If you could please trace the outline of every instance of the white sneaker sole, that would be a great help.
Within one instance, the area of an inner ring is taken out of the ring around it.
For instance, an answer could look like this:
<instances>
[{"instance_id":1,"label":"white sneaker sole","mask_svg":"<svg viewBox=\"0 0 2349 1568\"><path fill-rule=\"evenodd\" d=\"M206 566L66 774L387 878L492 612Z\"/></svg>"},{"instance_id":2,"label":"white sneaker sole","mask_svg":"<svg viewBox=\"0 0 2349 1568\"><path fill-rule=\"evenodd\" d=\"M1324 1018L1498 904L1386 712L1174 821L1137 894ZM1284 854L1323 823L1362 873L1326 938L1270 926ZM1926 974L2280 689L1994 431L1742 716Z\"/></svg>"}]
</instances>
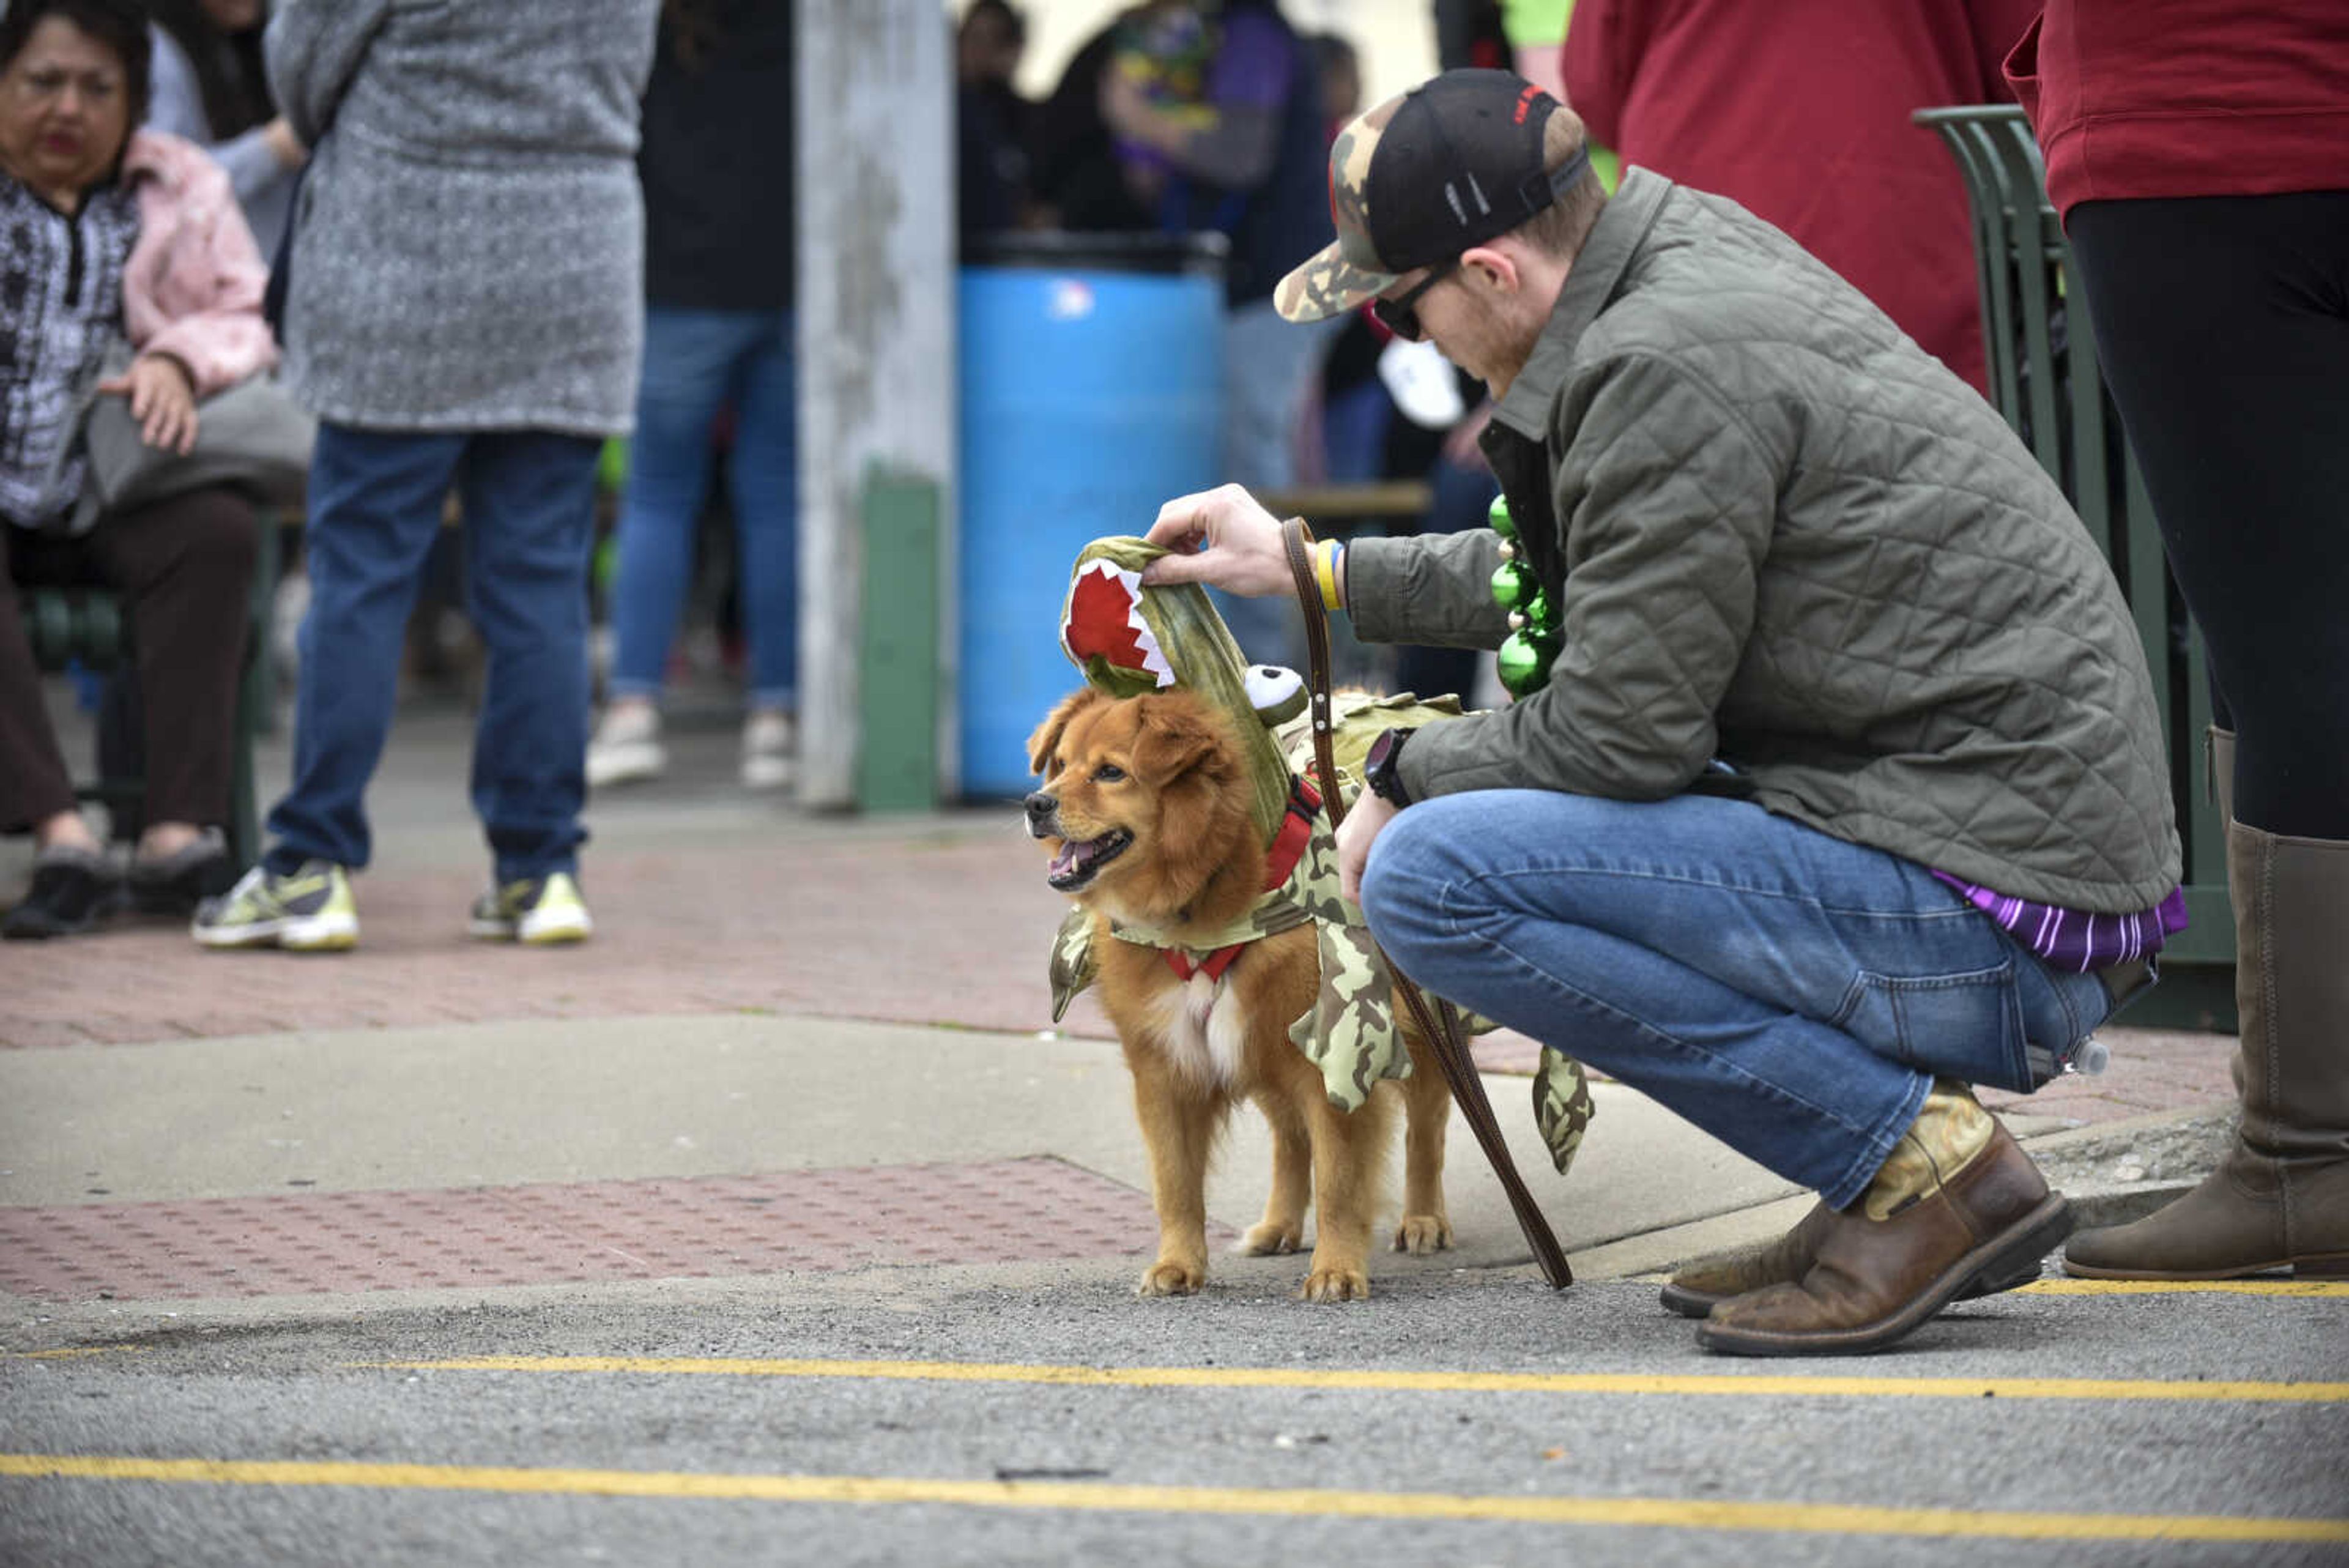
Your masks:
<instances>
[{"instance_id":1,"label":"white sneaker sole","mask_svg":"<svg viewBox=\"0 0 2349 1568\"><path fill-rule=\"evenodd\" d=\"M585 780L591 788L655 779L666 771L667 749L658 742L638 742L591 749L585 762Z\"/></svg>"},{"instance_id":2,"label":"white sneaker sole","mask_svg":"<svg viewBox=\"0 0 2349 1568\"><path fill-rule=\"evenodd\" d=\"M740 772L740 783L744 788L754 790L780 789L791 784L794 775L794 764L788 756L759 755L743 759Z\"/></svg>"},{"instance_id":3,"label":"white sneaker sole","mask_svg":"<svg viewBox=\"0 0 2349 1568\"><path fill-rule=\"evenodd\" d=\"M516 939L522 945L544 946L575 943L586 940L593 931L593 919L583 909L573 915L551 919L536 925L529 919L523 919Z\"/></svg>"},{"instance_id":4,"label":"white sneaker sole","mask_svg":"<svg viewBox=\"0 0 2349 1568\"><path fill-rule=\"evenodd\" d=\"M272 947L292 951L342 951L357 947L359 930L356 914L339 912L258 922L234 928L193 928L193 937L200 946L215 950Z\"/></svg>"},{"instance_id":5,"label":"white sneaker sole","mask_svg":"<svg viewBox=\"0 0 2349 1568\"><path fill-rule=\"evenodd\" d=\"M577 916L549 919L534 925L528 918L518 924L509 921L472 918L469 924L469 934L478 940L512 941L532 946L556 945L584 941L593 933L593 919L582 910Z\"/></svg>"}]
</instances>

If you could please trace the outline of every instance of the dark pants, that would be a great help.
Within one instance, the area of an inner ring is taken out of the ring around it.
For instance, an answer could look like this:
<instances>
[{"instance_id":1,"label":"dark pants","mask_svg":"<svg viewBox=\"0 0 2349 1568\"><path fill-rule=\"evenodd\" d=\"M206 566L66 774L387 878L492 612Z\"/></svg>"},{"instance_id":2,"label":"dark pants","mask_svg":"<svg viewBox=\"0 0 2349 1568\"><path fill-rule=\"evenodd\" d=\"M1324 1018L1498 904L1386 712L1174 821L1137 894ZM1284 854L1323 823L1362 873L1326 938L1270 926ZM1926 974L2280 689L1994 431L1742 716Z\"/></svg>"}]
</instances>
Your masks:
<instances>
[{"instance_id":1,"label":"dark pants","mask_svg":"<svg viewBox=\"0 0 2349 1568\"><path fill-rule=\"evenodd\" d=\"M11 579L102 583L123 596L135 644L143 704L146 763L145 821L222 826L229 817L235 705L245 648L257 531L252 505L237 492L215 487L193 491L101 520L88 535L70 540L34 535L0 523L0 831L20 832L76 805L71 779L47 716L41 685Z\"/></svg>"},{"instance_id":2,"label":"dark pants","mask_svg":"<svg viewBox=\"0 0 2349 1568\"><path fill-rule=\"evenodd\" d=\"M587 572L600 441L548 432L400 433L358 430L322 421L310 469L305 549L311 597L301 632L293 786L271 813L268 867L281 875L313 858L357 868L368 861L371 845L363 796L391 729L406 626L452 483L463 505L468 611L488 650L484 695L475 739L471 796L491 842L499 882L575 870L589 704Z\"/></svg>"},{"instance_id":3,"label":"dark pants","mask_svg":"<svg viewBox=\"0 0 2349 1568\"><path fill-rule=\"evenodd\" d=\"M2098 202L2075 208L2067 226L2105 372L2147 483L2174 574L2208 646L2221 722L2238 732L2234 811L2241 821L2275 834L2349 839L2349 191L2250 197Z\"/></svg>"}]
</instances>

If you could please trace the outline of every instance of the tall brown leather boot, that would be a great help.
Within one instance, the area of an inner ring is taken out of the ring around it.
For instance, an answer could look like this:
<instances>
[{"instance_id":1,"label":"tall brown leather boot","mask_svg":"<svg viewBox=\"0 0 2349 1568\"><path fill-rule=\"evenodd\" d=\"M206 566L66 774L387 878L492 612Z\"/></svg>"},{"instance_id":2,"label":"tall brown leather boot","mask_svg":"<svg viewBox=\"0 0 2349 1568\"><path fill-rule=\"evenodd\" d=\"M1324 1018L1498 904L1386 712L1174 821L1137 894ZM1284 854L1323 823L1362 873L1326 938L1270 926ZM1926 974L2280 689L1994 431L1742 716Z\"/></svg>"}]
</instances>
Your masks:
<instances>
[{"instance_id":1,"label":"tall brown leather boot","mask_svg":"<svg viewBox=\"0 0 2349 1568\"><path fill-rule=\"evenodd\" d=\"M2230 826L2229 865L2238 937L2237 993L2241 1035L2233 1072L2243 1109L2237 1139L2220 1164L2199 1187L2151 1216L2127 1226L2084 1231L2073 1238L2063 1262L2067 1273L2094 1278L2226 1279L2288 1268L2302 1275L2349 1276L2349 841L2281 836L2234 822Z\"/></svg>"}]
</instances>

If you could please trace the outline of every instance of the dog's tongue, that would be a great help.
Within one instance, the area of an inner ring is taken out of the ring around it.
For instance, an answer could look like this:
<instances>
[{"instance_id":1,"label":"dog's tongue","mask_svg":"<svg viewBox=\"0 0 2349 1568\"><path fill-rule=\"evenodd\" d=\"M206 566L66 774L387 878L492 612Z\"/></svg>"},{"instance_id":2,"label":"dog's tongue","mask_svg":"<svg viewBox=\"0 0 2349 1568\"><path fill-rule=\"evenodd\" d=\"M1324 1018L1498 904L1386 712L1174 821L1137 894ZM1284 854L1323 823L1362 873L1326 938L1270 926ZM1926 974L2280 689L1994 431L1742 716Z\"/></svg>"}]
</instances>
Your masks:
<instances>
[{"instance_id":1,"label":"dog's tongue","mask_svg":"<svg viewBox=\"0 0 2349 1568\"><path fill-rule=\"evenodd\" d=\"M1079 867L1081 845L1073 842L1064 843L1062 849L1052 858L1049 867L1049 874L1056 877L1071 874Z\"/></svg>"}]
</instances>

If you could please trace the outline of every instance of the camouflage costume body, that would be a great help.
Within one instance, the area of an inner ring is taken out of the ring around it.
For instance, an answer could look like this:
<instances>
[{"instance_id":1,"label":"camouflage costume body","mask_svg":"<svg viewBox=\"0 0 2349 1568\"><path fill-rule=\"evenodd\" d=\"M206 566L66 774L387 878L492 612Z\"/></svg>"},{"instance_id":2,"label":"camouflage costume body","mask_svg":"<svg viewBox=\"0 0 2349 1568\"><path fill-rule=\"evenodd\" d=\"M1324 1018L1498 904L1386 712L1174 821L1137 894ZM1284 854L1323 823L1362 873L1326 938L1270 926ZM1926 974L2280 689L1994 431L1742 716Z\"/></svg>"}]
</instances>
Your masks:
<instances>
[{"instance_id":1,"label":"camouflage costume body","mask_svg":"<svg viewBox=\"0 0 2349 1568\"><path fill-rule=\"evenodd\" d=\"M1269 843L1288 812L1293 774L1313 774L1310 719L1293 719L1275 735L1249 702L1239 650L1203 591L1195 585L1142 587L1139 571L1165 551L1137 538L1110 538L1093 542L1079 556L1061 626L1063 649L1096 689L1123 699L1181 685L1229 713L1248 761L1255 814ZM1055 939L1050 968L1054 1023L1098 972L1092 947L1101 925L1116 940L1181 952L1192 960L1311 921L1315 926L1321 981L1313 1008L1288 1026L1289 1038L1318 1067L1332 1104L1349 1112L1361 1106L1380 1079L1408 1077L1413 1066L1395 1012L1392 979L1357 906L1342 898L1330 815L1317 814L1305 848L1284 884L1263 894L1247 914L1206 946L1178 944L1148 929L1103 923L1081 908L1072 909ZM1374 698L1350 693L1339 701L1333 747L1344 801L1359 794L1361 762L1372 737L1392 724L1425 724L1460 716L1457 699ZM1593 1109L1580 1064L1545 1045L1533 1089L1537 1119L1557 1170L1567 1170ZM1494 1024L1469 1017L1470 1033L1487 1033Z\"/></svg>"}]
</instances>

